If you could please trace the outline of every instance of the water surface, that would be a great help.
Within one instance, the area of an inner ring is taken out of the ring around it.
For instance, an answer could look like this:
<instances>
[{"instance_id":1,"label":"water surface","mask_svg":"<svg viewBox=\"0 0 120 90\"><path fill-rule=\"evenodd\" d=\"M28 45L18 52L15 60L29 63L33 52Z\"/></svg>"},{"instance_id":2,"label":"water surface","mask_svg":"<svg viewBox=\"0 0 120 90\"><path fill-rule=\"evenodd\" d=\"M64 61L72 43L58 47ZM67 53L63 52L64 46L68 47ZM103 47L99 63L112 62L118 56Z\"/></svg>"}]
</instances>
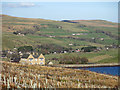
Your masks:
<instances>
[{"instance_id":1,"label":"water surface","mask_svg":"<svg viewBox=\"0 0 120 90\"><path fill-rule=\"evenodd\" d=\"M80 67L76 69L82 69L92 71L99 73L108 74L116 76L117 75L118 76L119 75L120 77L120 66L114 66L110 67L94 67L82 68Z\"/></svg>"}]
</instances>

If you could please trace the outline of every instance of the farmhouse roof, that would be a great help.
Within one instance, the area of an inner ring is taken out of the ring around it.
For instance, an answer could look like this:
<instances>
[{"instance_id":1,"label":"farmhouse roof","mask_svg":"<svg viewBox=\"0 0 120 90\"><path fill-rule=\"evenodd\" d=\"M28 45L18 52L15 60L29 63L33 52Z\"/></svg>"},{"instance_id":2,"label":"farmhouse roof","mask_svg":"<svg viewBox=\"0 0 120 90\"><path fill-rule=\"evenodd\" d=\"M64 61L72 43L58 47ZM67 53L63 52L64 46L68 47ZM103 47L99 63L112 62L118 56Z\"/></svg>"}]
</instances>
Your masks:
<instances>
[{"instance_id":1,"label":"farmhouse roof","mask_svg":"<svg viewBox=\"0 0 120 90\"><path fill-rule=\"evenodd\" d=\"M48 65L53 65L53 62L48 62Z\"/></svg>"},{"instance_id":2,"label":"farmhouse roof","mask_svg":"<svg viewBox=\"0 0 120 90\"><path fill-rule=\"evenodd\" d=\"M24 58L27 59L30 55L31 54L22 54L24 55L20 58ZM40 56L38 55L31 55L35 58L38 58Z\"/></svg>"}]
</instances>

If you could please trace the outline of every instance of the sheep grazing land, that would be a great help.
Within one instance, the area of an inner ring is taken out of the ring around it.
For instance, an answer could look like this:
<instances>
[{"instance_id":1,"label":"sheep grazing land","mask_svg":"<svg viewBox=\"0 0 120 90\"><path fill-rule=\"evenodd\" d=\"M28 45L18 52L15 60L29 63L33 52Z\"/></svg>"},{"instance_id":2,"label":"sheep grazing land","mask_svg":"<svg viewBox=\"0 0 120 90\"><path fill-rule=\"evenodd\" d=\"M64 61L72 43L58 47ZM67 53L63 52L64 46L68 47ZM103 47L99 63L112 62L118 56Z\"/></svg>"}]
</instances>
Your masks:
<instances>
[{"instance_id":1,"label":"sheep grazing land","mask_svg":"<svg viewBox=\"0 0 120 90\"><path fill-rule=\"evenodd\" d=\"M54 67L41 66L35 65L22 65L17 63L3 62L2 63L2 73L0 74L0 78L2 82L2 88L37 88L117 88L118 86L118 78L117 76L107 75L97 73L85 70L70 69L66 68Z\"/></svg>"}]
</instances>

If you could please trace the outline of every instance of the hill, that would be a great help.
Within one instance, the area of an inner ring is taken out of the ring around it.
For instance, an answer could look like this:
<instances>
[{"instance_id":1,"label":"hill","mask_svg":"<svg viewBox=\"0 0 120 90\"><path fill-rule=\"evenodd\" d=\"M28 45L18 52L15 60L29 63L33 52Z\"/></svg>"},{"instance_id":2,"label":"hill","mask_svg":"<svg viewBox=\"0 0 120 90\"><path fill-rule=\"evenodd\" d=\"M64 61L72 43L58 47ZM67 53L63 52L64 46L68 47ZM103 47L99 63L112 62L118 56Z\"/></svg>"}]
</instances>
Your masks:
<instances>
[{"instance_id":1,"label":"hill","mask_svg":"<svg viewBox=\"0 0 120 90\"><path fill-rule=\"evenodd\" d=\"M39 19L29 18L11 17L13 16L2 15L2 49L5 50L13 50L14 48L18 48L22 46L31 46L38 51L42 51L41 50L45 52L54 52L66 50L73 50L80 49L83 47L91 46L95 46L101 48L105 48L105 46L110 46L117 45L118 43L118 32L117 23L110 22L103 20L68 20L58 21ZM106 57L101 60L108 58L111 59L111 57L111 56L107 56L105 52L104 54L105 56L103 57ZM117 52L115 56L116 57L112 57L113 58L117 58ZM95 56L94 59L96 59Z\"/></svg>"},{"instance_id":2,"label":"hill","mask_svg":"<svg viewBox=\"0 0 120 90\"><path fill-rule=\"evenodd\" d=\"M71 23L56 21L40 19L25 18L13 17L5 15L2 16L3 24L2 28L3 32L3 49L13 49L13 47L18 47L23 45L30 45L35 46L39 44L43 44L48 43L56 44L65 47L69 47L69 43L76 44L75 46L70 46L73 48L78 48L84 46L92 45L97 46L101 46L113 44L117 44L117 40L118 41L116 37L118 36L117 24L115 23L104 21L86 20L80 21L76 21L79 23ZM18 36L12 33L17 31L25 34L26 33L27 33L24 37ZM95 41L91 39L95 37ZM104 38L104 41L101 40L101 38ZM74 38L78 38L79 39L74 39ZM74 35L75 34L77 35ZM70 37L72 38L69 38ZM49 42L50 41L52 42Z\"/></svg>"}]
</instances>

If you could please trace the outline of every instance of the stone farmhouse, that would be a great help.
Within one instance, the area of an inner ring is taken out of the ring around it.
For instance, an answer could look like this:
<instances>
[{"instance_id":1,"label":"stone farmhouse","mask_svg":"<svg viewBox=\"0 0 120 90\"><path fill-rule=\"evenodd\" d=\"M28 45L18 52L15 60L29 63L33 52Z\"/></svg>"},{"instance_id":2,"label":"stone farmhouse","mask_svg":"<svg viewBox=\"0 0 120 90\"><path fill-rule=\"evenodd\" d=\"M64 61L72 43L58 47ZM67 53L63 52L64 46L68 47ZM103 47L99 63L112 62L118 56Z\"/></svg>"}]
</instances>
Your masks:
<instances>
[{"instance_id":1,"label":"stone farmhouse","mask_svg":"<svg viewBox=\"0 0 120 90\"><path fill-rule=\"evenodd\" d=\"M29 64L33 65L34 64L41 65L45 65L45 56L44 58L43 54L39 55L25 54L21 57L21 60L19 62L22 64Z\"/></svg>"}]
</instances>

